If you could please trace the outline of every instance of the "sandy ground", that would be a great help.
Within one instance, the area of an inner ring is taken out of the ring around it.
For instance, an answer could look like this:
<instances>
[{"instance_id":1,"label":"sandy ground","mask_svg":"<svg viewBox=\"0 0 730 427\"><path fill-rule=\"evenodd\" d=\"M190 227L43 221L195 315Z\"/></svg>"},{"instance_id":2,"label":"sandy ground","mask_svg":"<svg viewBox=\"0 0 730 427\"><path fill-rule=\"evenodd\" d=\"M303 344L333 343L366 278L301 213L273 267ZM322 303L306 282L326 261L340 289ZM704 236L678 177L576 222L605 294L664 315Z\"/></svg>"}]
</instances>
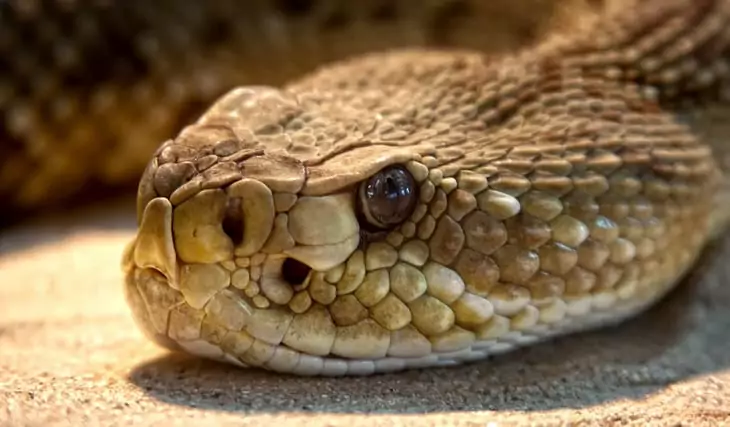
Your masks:
<instances>
[{"instance_id":1,"label":"sandy ground","mask_svg":"<svg viewBox=\"0 0 730 427\"><path fill-rule=\"evenodd\" d=\"M240 369L167 352L146 341L133 324L121 293L120 252L133 232L133 201L125 200L52 220L35 221L0 233L0 425L265 425L357 426L362 425L488 425L584 423L588 424L655 425L720 425L730 421L730 285L730 265L724 260L730 253L730 236L712 247L689 279L655 309L617 328L569 337L468 366L357 378L322 379L290 377Z\"/></svg>"}]
</instances>

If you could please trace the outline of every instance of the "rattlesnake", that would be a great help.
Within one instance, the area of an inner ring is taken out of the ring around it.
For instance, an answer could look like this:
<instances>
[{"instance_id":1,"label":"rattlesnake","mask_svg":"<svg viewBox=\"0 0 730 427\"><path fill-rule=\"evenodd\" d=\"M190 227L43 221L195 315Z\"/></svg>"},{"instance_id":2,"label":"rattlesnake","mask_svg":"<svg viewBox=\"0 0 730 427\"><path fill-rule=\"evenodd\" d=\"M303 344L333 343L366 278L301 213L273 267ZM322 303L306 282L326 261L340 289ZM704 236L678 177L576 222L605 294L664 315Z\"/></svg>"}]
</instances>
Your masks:
<instances>
[{"instance_id":1,"label":"rattlesnake","mask_svg":"<svg viewBox=\"0 0 730 427\"><path fill-rule=\"evenodd\" d=\"M279 89L266 86L237 87L220 97L203 115L158 148L138 183L138 234L123 253L124 288L132 313L142 330L161 345L239 365L305 375L351 375L458 364L481 359L559 335L616 323L641 312L672 289L694 262L706 242L723 229L728 215L723 170L727 150L719 132L728 91L730 40L730 0L642 1L608 15L579 32L551 34L531 48L495 56L468 49L411 48L367 54L333 63Z\"/></svg>"}]
</instances>

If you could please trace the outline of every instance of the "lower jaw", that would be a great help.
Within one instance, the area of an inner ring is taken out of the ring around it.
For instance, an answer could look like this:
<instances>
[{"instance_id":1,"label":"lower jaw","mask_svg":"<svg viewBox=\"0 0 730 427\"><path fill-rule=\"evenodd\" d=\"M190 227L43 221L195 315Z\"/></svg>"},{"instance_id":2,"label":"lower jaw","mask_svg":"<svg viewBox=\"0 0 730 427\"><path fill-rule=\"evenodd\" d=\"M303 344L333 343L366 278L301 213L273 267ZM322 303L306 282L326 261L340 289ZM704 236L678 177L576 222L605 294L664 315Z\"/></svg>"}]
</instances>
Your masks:
<instances>
[{"instance_id":1,"label":"lower jaw","mask_svg":"<svg viewBox=\"0 0 730 427\"><path fill-rule=\"evenodd\" d=\"M270 345L257 340L243 354L233 354L223 349L220 345L201 339L186 341L173 341L175 350L181 350L192 355L249 369L261 369L274 372L304 376L363 376L429 368L450 367L481 361L561 336L577 332L615 325L642 312L663 295L657 295L649 300L623 307L620 312L594 313L578 321L557 323L549 327L541 325L522 331L512 331L495 339L477 341L466 347L451 351L436 352L416 357L386 357L375 359L351 359L332 356L316 356L294 350L284 345ZM171 340L165 336L162 340Z\"/></svg>"},{"instance_id":2,"label":"lower jaw","mask_svg":"<svg viewBox=\"0 0 730 427\"><path fill-rule=\"evenodd\" d=\"M141 330L154 342L173 351L181 351L192 355L241 367L305 376L360 376L416 369L453 366L479 361L569 333L612 325L634 316L663 296L671 287L640 300L626 301L610 310L589 312L582 316L570 317L550 325L540 324L519 331L513 330L492 338L477 340L459 347L410 357L346 358L333 355L314 355L295 350L283 344L274 345L248 335L249 339L235 339L236 332L228 330L215 322L205 318L204 311L192 309L164 280L136 267L127 270L125 292L135 320ZM166 314L161 310L161 303L170 308ZM154 303L155 307L149 307L148 303Z\"/></svg>"}]
</instances>

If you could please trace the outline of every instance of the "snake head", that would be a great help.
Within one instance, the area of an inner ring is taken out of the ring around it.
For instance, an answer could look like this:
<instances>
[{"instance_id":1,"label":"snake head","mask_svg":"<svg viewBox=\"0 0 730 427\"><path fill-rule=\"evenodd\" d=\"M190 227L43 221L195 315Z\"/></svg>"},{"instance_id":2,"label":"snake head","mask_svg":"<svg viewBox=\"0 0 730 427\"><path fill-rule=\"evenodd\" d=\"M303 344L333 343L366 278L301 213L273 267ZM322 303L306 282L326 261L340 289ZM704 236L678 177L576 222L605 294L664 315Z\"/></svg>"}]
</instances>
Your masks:
<instances>
[{"instance_id":1,"label":"snake head","mask_svg":"<svg viewBox=\"0 0 730 427\"><path fill-rule=\"evenodd\" d=\"M375 360L398 361L402 357L430 356L431 342L412 325L412 308L406 306L426 292L426 279L418 268L426 262L429 250L421 239L404 244L404 235L415 235L414 215L424 217L426 206L419 202L419 189L425 182L431 194L434 189L428 180L428 169L417 152L362 143L373 123L351 125L347 134L334 141L320 136L338 134L332 130L319 135L311 133L311 118L306 124L307 104L269 87L239 88L224 96L195 123L184 129L176 138L161 145L142 176L138 192L138 234L125 253L126 292L136 320L148 335L164 346L239 364L297 373L373 372ZM453 314L446 306L433 308L435 301L421 304L424 320L453 324Z\"/></svg>"}]
</instances>

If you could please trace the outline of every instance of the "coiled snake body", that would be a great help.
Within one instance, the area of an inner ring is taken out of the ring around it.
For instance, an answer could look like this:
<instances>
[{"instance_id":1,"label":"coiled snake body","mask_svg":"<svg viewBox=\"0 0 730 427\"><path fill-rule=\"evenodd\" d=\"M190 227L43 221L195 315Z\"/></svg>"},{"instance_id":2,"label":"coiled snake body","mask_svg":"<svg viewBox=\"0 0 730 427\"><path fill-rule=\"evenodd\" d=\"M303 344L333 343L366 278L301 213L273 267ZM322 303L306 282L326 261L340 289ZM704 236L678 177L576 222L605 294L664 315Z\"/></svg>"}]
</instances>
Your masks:
<instances>
[{"instance_id":1,"label":"coiled snake body","mask_svg":"<svg viewBox=\"0 0 730 427\"><path fill-rule=\"evenodd\" d=\"M467 50L412 49L370 54L332 64L280 89L266 86L239 87L224 94L199 118L157 149L138 186L138 234L124 252L125 292L139 326L161 345L236 364L304 375L350 375L454 364L480 359L558 335L619 322L643 310L668 292L691 266L708 240L724 228L727 207L724 172L726 144L718 134L730 75L730 2L717 0L642 1L569 36L556 34L523 51L494 56Z\"/></svg>"}]
</instances>

